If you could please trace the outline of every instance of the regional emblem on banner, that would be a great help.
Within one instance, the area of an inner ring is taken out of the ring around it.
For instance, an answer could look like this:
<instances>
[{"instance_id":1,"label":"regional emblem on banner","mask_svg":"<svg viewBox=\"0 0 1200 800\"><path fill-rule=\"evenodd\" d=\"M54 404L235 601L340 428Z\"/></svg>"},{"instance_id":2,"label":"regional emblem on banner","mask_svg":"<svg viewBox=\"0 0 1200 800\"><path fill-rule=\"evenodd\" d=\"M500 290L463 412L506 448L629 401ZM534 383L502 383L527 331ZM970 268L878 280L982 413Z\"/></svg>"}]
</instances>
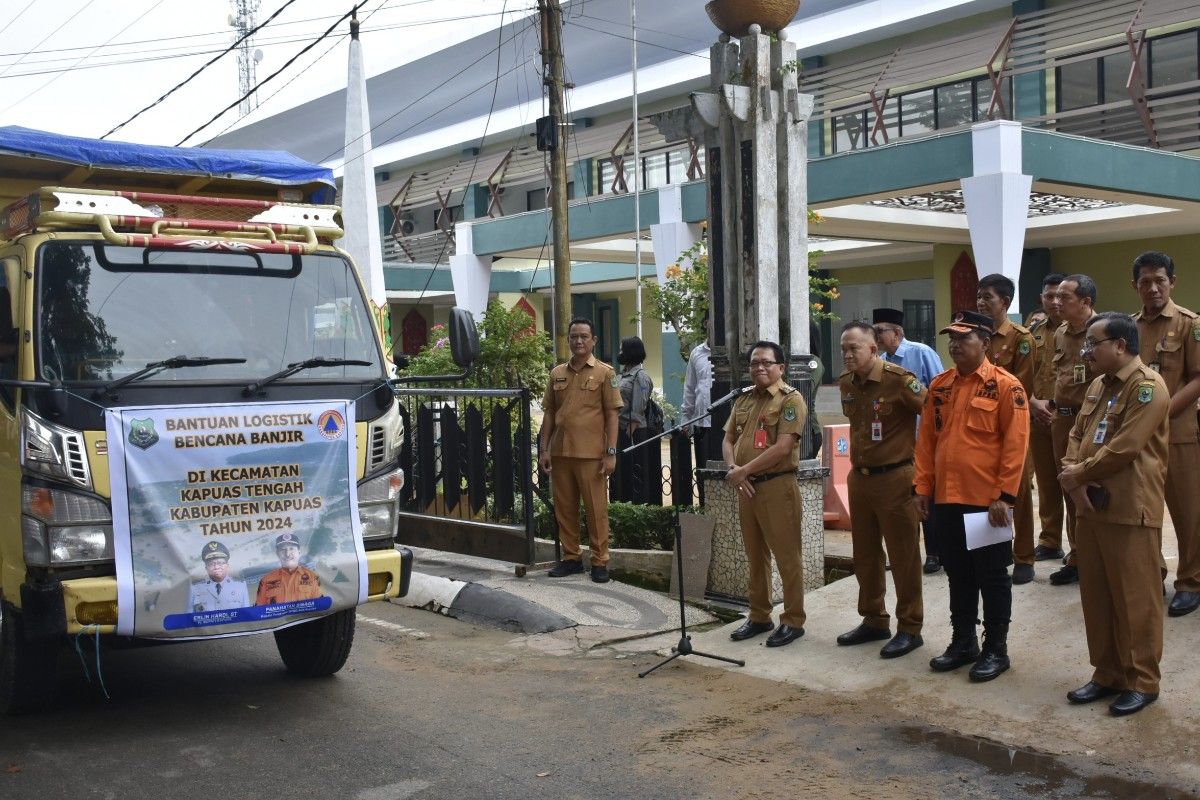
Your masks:
<instances>
[{"instance_id":1,"label":"regional emblem on banner","mask_svg":"<svg viewBox=\"0 0 1200 800\"><path fill-rule=\"evenodd\" d=\"M341 436L345 428L345 421L341 414L334 410L328 410L321 414L318 420L318 429L322 436L329 440L336 440Z\"/></svg>"},{"instance_id":2,"label":"regional emblem on banner","mask_svg":"<svg viewBox=\"0 0 1200 800\"><path fill-rule=\"evenodd\" d=\"M160 437L155 430L153 419L130 419L129 443L140 449L145 450L157 443Z\"/></svg>"}]
</instances>

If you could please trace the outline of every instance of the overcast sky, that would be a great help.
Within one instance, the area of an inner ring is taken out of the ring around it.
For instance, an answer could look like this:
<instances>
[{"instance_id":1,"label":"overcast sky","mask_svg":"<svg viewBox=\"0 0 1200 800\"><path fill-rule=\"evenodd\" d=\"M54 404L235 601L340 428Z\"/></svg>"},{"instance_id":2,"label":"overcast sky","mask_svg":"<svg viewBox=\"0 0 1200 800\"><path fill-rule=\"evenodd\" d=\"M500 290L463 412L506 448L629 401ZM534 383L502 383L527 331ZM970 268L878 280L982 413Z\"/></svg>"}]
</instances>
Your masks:
<instances>
[{"instance_id":1,"label":"overcast sky","mask_svg":"<svg viewBox=\"0 0 1200 800\"><path fill-rule=\"evenodd\" d=\"M233 7L231 0L1 0L0 5L0 123L98 138L171 89L233 42L237 35L228 23ZM498 26L502 9L507 9L506 21L529 14L536 6L535 0L369 0L359 13L367 72L373 75ZM225 55L186 86L108 138L173 146L239 97L237 51ZM259 90L259 106L247 119L254 120L345 86L349 23L345 23ZM256 76L261 83L354 6L352 0L295 0L254 37L254 48L263 52ZM239 114L236 107L187 142L197 145L235 124ZM260 24L288 0L262 0L258 15Z\"/></svg>"}]
</instances>

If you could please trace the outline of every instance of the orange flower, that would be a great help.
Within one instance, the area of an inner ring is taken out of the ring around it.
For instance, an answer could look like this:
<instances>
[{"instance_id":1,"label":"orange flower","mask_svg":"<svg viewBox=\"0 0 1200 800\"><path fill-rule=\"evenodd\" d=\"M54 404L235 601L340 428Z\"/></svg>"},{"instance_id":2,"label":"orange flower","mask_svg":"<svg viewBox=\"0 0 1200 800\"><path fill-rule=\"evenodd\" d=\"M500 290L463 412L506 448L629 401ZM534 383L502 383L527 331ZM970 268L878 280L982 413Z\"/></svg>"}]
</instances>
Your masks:
<instances>
[{"instance_id":1,"label":"orange flower","mask_svg":"<svg viewBox=\"0 0 1200 800\"><path fill-rule=\"evenodd\" d=\"M673 264L666 269L665 274L668 279L674 279L679 277L682 273L681 268L677 264Z\"/></svg>"}]
</instances>

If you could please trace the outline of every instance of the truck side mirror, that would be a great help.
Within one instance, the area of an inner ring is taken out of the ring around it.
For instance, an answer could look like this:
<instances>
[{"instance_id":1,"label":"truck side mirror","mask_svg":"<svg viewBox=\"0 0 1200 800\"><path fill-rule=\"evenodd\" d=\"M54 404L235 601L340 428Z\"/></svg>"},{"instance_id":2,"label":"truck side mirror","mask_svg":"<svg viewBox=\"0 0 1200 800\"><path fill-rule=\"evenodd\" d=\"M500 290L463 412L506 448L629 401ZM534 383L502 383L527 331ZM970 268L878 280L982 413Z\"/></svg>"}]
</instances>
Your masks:
<instances>
[{"instance_id":1,"label":"truck side mirror","mask_svg":"<svg viewBox=\"0 0 1200 800\"><path fill-rule=\"evenodd\" d=\"M464 370L469 369L479 356L479 340L478 331L472 315L468 310L455 306L451 311L448 325L448 329L452 358L457 365Z\"/></svg>"}]
</instances>

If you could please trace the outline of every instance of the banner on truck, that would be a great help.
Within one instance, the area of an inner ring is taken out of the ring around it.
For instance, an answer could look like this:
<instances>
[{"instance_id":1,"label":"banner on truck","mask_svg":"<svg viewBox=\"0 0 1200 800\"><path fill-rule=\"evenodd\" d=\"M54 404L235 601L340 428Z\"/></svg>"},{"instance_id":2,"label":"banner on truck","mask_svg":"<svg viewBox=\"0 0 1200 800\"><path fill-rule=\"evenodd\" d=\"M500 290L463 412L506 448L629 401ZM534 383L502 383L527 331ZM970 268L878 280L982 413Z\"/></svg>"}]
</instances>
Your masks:
<instances>
[{"instance_id":1,"label":"banner on truck","mask_svg":"<svg viewBox=\"0 0 1200 800\"><path fill-rule=\"evenodd\" d=\"M343 401L114 408L106 412L118 591L118 634L157 638L195 638L237 635L280 628L366 602L367 581L357 505L354 405Z\"/></svg>"}]
</instances>

